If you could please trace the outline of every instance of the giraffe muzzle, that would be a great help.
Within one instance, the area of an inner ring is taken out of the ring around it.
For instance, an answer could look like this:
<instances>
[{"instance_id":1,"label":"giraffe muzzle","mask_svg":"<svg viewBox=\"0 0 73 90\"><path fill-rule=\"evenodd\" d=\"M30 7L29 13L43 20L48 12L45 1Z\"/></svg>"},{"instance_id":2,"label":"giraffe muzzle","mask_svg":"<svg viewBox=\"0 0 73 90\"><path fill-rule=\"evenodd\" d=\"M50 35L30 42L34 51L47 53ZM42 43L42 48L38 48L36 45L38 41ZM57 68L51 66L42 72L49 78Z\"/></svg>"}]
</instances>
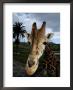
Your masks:
<instances>
[{"instance_id":1,"label":"giraffe muzzle","mask_svg":"<svg viewBox=\"0 0 73 90\"><path fill-rule=\"evenodd\" d=\"M31 60L32 61L28 61L28 66L31 67L35 64L35 62Z\"/></svg>"}]
</instances>

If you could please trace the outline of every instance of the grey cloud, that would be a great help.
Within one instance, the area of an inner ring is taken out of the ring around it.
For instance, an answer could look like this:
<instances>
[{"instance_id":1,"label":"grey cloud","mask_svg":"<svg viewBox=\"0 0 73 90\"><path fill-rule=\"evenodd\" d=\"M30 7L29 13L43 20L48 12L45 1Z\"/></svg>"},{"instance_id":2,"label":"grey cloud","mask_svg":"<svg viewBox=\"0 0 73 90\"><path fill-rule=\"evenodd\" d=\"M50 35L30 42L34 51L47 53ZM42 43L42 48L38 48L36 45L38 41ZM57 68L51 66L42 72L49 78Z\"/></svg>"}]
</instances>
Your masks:
<instances>
[{"instance_id":1,"label":"grey cloud","mask_svg":"<svg viewBox=\"0 0 73 90\"><path fill-rule=\"evenodd\" d=\"M58 13L35 13L37 14L32 14L33 19L34 18L37 18L37 20L42 21L40 22L46 21L47 24L46 25L49 29L49 27L53 28L53 31L60 31L59 27L60 29L60 14Z\"/></svg>"},{"instance_id":2,"label":"grey cloud","mask_svg":"<svg viewBox=\"0 0 73 90\"><path fill-rule=\"evenodd\" d=\"M14 13L13 14L13 23L20 21L19 20L18 16Z\"/></svg>"},{"instance_id":3,"label":"grey cloud","mask_svg":"<svg viewBox=\"0 0 73 90\"><path fill-rule=\"evenodd\" d=\"M46 21L46 27L48 28L50 28L48 27L53 28L54 33L56 31L60 31L60 13L25 13L27 14L23 13L17 13L18 16L21 16L25 14L27 17L28 18L35 19L40 22L43 23L41 22Z\"/></svg>"}]
</instances>

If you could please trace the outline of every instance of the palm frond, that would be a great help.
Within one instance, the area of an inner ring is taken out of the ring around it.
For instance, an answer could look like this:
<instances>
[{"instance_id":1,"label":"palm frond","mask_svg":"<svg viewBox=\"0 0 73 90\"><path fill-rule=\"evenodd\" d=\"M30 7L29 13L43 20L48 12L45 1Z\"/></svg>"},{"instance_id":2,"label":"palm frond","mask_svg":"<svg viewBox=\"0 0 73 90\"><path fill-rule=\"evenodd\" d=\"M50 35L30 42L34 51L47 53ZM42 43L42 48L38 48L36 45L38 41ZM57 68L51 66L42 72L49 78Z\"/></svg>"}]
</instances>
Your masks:
<instances>
[{"instance_id":1,"label":"palm frond","mask_svg":"<svg viewBox=\"0 0 73 90\"><path fill-rule=\"evenodd\" d=\"M18 37L20 37L18 35L22 36L22 39L24 36L25 38L24 33L26 33L25 26L24 27L22 22L15 22L13 25L13 38Z\"/></svg>"}]
</instances>

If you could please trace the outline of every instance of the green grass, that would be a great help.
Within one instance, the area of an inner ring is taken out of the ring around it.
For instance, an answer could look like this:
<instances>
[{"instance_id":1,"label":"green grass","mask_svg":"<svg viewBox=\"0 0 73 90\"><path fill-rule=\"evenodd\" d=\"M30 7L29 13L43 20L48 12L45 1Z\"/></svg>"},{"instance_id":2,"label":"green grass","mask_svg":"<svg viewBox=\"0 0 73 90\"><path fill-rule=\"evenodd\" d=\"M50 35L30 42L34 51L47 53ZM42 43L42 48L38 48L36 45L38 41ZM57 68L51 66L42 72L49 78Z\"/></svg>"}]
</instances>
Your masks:
<instances>
[{"instance_id":1,"label":"green grass","mask_svg":"<svg viewBox=\"0 0 73 90\"><path fill-rule=\"evenodd\" d=\"M20 63L25 64L27 59L30 52L30 46L27 44L21 44L17 46L16 44L13 44L13 60L15 61L22 62Z\"/></svg>"}]
</instances>

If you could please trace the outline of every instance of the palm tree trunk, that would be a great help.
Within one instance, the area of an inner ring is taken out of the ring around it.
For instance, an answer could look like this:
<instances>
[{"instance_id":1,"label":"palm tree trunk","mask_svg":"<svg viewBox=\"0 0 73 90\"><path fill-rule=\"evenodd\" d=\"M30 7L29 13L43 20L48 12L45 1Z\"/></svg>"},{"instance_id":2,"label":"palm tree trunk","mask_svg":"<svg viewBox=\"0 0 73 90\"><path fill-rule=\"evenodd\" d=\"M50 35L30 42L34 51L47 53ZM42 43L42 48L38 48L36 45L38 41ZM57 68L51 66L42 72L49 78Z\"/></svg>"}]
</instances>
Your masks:
<instances>
[{"instance_id":1,"label":"palm tree trunk","mask_svg":"<svg viewBox=\"0 0 73 90\"><path fill-rule=\"evenodd\" d=\"M19 43L19 34L17 34L17 43Z\"/></svg>"},{"instance_id":2,"label":"palm tree trunk","mask_svg":"<svg viewBox=\"0 0 73 90\"><path fill-rule=\"evenodd\" d=\"M17 37L15 42L16 44L16 53L18 53L19 49L19 34L17 34Z\"/></svg>"},{"instance_id":3,"label":"palm tree trunk","mask_svg":"<svg viewBox=\"0 0 73 90\"><path fill-rule=\"evenodd\" d=\"M15 42L18 46L19 42L19 34L17 34L17 37Z\"/></svg>"}]
</instances>

